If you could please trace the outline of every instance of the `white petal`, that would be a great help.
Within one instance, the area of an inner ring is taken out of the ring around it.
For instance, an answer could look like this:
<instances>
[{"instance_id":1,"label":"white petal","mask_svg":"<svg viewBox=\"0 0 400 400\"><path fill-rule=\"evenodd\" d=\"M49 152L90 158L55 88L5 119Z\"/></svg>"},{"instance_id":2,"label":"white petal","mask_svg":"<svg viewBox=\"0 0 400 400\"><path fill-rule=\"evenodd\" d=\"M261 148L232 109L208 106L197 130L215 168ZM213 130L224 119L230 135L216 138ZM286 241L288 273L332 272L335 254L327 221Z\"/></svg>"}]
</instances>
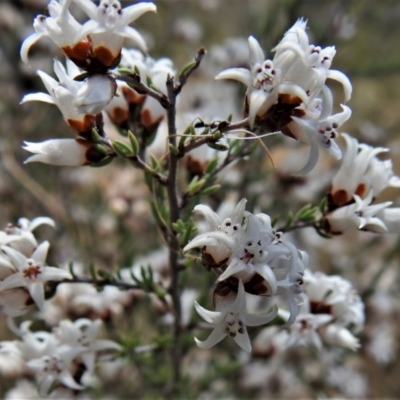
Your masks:
<instances>
[{"instance_id":1,"label":"white petal","mask_svg":"<svg viewBox=\"0 0 400 400\"><path fill-rule=\"evenodd\" d=\"M235 342L245 351L249 353L251 353L252 349L251 343L246 329L245 331L242 335L241 333L237 332L235 337L234 338Z\"/></svg>"},{"instance_id":2,"label":"white petal","mask_svg":"<svg viewBox=\"0 0 400 400\"><path fill-rule=\"evenodd\" d=\"M215 311L210 311L206 309L201 306L195 300L194 305L196 310L199 315L206 321L210 323L218 323L221 318L222 315L223 317L223 313Z\"/></svg>"},{"instance_id":3,"label":"white petal","mask_svg":"<svg viewBox=\"0 0 400 400\"><path fill-rule=\"evenodd\" d=\"M35 217L31 222L29 226L29 230L31 231L35 230L38 226L43 225L43 224L51 226L54 228L56 227L55 225L55 221L52 219L48 217Z\"/></svg>"},{"instance_id":4,"label":"white petal","mask_svg":"<svg viewBox=\"0 0 400 400\"><path fill-rule=\"evenodd\" d=\"M239 201L239 202L235 207L230 216L231 219L233 224L240 224L242 223L245 210L246 202L247 204L247 199L244 198Z\"/></svg>"},{"instance_id":5,"label":"white petal","mask_svg":"<svg viewBox=\"0 0 400 400\"><path fill-rule=\"evenodd\" d=\"M46 267L48 266L44 267L43 271L39 276L41 282L52 281L57 281L66 279L70 279L72 278L71 274L67 271L58 268L52 267Z\"/></svg>"},{"instance_id":6,"label":"white petal","mask_svg":"<svg viewBox=\"0 0 400 400\"><path fill-rule=\"evenodd\" d=\"M23 104L32 101L39 101L48 103L53 104L55 104L54 99L48 94L40 92L36 93L33 93L25 95L20 103L21 104Z\"/></svg>"},{"instance_id":7,"label":"white petal","mask_svg":"<svg viewBox=\"0 0 400 400\"><path fill-rule=\"evenodd\" d=\"M217 80L226 80L224 79L234 80L238 81L249 87L252 85L253 81L253 76L249 70L244 68L231 68L226 70L225 70L218 74L215 78Z\"/></svg>"},{"instance_id":8,"label":"white petal","mask_svg":"<svg viewBox=\"0 0 400 400\"><path fill-rule=\"evenodd\" d=\"M255 267L255 271L265 279L268 286L269 286L271 293L268 295L272 295L276 293L277 288L277 284L275 275L272 270L268 265L262 264L256 264Z\"/></svg>"},{"instance_id":9,"label":"white petal","mask_svg":"<svg viewBox=\"0 0 400 400\"><path fill-rule=\"evenodd\" d=\"M255 121L257 115L261 114L261 110L262 112L264 108L264 106L267 102L269 95L270 94L262 90L256 90L256 89L251 91L250 95L248 96L249 106L249 122L251 129L254 125Z\"/></svg>"},{"instance_id":10,"label":"white petal","mask_svg":"<svg viewBox=\"0 0 400 400\"><path fill-rule=\"evenodd\" d=\"M299 313L299 308L297 304L294 296L289 293L287 293L284 297L287 299L289 307L290 315L288 320L282 325L282 329L290 326L295 322L296 318Z\"/></svg>"},{"instance_id":11,"label":"white petal","mask_svg":"<svg viewBox=\"0 0 400 400\"><path fill-rule=\"evenodd\" d=\"M2 249L7 255L10 259L13 265L20 271L25 268L27 259L23 254L7 246L3 246Z\"/></svg>"},{"instance_id":12,"label":"white petal","mask_svg":"<svg viewBox=\"0 0 400 400\"><path fill-rule=\"evenodd\" d=\"M133 28L128 26L125 26L125 27L117 32L121 34L121 35L133 41L136 46L145 53L147 52L147 47L145 42L143 38L136 29ZM145 3L140 3L143 4L147 4Z\"/></svg>"},{"instance_id":13,"label":"white petal","mask_svg":"<svg viewBox=\"0 0 400 400\"><path fill-rule=\"evenodd\" d=\"M237 258L233 258L235 259L232 259L225 271L219 276L218 281L222 281L233 275L242 271L244 271L247 269L247 265L241 260Z\"/></svg>"},{"instance_id":14,"label":"white petal","mask_svg":"<svg viewBox=\"0 0 400 400\"><path fill-rule=\"evenodd\" d=\"M25 142L23 148L28 151L35 154L29 158L23 163L40 162L53 165L64 166L80 166L86 164L86 147L81 144L74 139L51 139L46 141L37 143Z\"/></svg>"},{"instance_id":15,"label":"white petal","mask_svg":"<svg viewBox=\"0 0 400 400\"><path fill-rule=\"evenodd\" d=\"M20 54L21 58L24 63L28 63L28 55L30 47L37 41L43 37L47 34L43 32L38 32L40 33L34 33L25 39L21 47Z\"/></svg>"},{"instance_id":16,"label":"white petal","mask_svg":"<svg viewBox=\"0 0 400 400\"><path fill-rule=\"evenodd\" d=\"M341 104L343 111L340 113L335 114L328 118L328 121L332 123L332 124L335 123L339 126L340 126L350 118L352 113L351 109L348 106Z\"/></svg>"},{"instance_id":17,"label":"white petal","mask_svg":"<svg viewBox=\"0 0 400 400\"><path fill-rule=\"evenodd\" d=\"M28 285L28 289L31 296L35 303L42 312L44 308L45 297L44 296L44 287L42 282L33 282Z\"/></svg>"},{"instance_id":18,"label":"white petal","mask_svg":"<svg viewBox=\"0 0 400 400\"><path fill-rule=\"evenodd\" d=\"M262 64L265 60L264 52L263 51L258 41L252 36L251 35L248 39L249 47L249 55L251 66L256 65L254 64L258 63Z\"/></svg>"},{"instance_id":19,"label":"white petal","mask_svg":"<svg viewBox=\"0 0 400 400\"><path fill-rule=\"evenodd\" d=\"M304 167L299 171L292 174L295 175L304 175L311 171L316 165L318 161L319 157L319 148L315 143L311 143L310 151L308 160Z\"/></svg>"},{"instance_id":20,"label":"white petal","mask_svg":"<svg viewBox=\"0 0 400 400\"><path fill-rule=\"evenodd\" d=\"M210 226L211 230L216 230L220 224L220 221L218 215L209 207L201 204L194 207L193 212L199 212L203 214Z\"/></svg>"},{"instance_id":21,"label":"white petal","mask_svg":"<svg viewBox=\"0 0 400 400\"><path fill-rule=\"evenodd\" d=\"M98 16L98 9L94 3L90 0L75 0L76 3L89 18L93 20L96 20Z\"/></svg>"},{"instance_id":22,"label":"white petal","mask_svg":"<svg viewBox=\"0 0 400 400\"><path fill-rule=\"evenodd\" d=\"M246 325L249 326L258 326L266 324L273 320L278 314L278 309L275 305L272 311L269 313L265 315L249 314L245 314Z\"/></svg>"},{"instance_id":23,"label":"white petal","mask_svg":"<svg viewBox=\"0 0 400 400\"><path fill-rule=\"evenodd\" d=\"M230 308L229 311L234 313L245 314L246 310L246 296L243 283L241 279L239 279L238 290L237 296Z\"/></svg>"},{"instance_id":24,"label":"white petal","mask_svg":"<svg viewBox=\"0 0 400 400\"><path fill-rule=\"evenodd\" d=\"M0 291L11 289L19 287L25 287L26 285L25 281L20 273L16 273L9 276L0 283Z\"/></svg>"},{"instance_id":25,"label":"white petal","mask_svg":"<svg viewBox=\"0 0 400 400\"><path fill-rule=\"evenodd\" d=\"M127 7L122 9L122 13L121 24L126 25L130 24L131 23L142 16L144 13L151 12L157 12L157 8L154 3L146 2L141 2L141 3L130 6Z\"/></svg>"},{"instance_id":26,"label":"white petal","mask_svg":"<svg viewBox=\"0 0 400 400\"><path fill-rule=\"evenodd\" d=\"M344 90L345 98L345 102L349 101L351 97L352 91L352 86L350 81L347 77L346 75L339 71L335 70L328 70L327 73L327 78L335 80L342 84Z\"/></svg>"},{"instance_id":27,"label":"white petal","mask_svg":"<svg viewBox=\"0 0 400 400\"><path fill-rule=\"evenodd\" d=\"M86 352L81 355L82 361L86 368L89 373L93 373L94 369L95 359L95 354L92 352Z\"/></svg>"},{"instance_id":28,"label":"white petal","mask_svg":"<svg viewBox=\"0 0 400 400\"><path fill-rule=\"evenodd\" d=\"M59 381L66 386L72 389L80 390L84 389L84 387L76 383L71 374L69 371L62 371L60 375L58 377Z\"/></svg>"},{"instance_id":29,"label":"white petal","mask_svg":"<svg viewBox=\"0 0 400 400\"><path fill-rule=\"evenodd\" d=\"M34 252L31 257L33 259L39 264L43 266L45 263L45 262L50 244L48 241L45 241L38 246Z\"/></svg>"},{"instance_id":30,"label":"white petal","mask_svg":"<svg viewBox=\"0 0 400 400\"><path fill-rule=\"evenodd\" d=\"M288 82L290 83L283 83L278 85L277 89L279 94L288 94L292 96L293 97L297 97L301 99L305 104L308 104L309 100L309 98L307 94L303 88L298 85Z\"/></svg>"},{"instance_id":31,"label":"white petal","mask_svg":"<svg viewBox=\"0 0 400 400\"><path fill-rule=\"evenodd\" d=\"M38 390L40 397L44 398L48 396L49 392L49 391L55 380L55 377L52 375L45 375L43 379L40 381L39 386L39 390Z\"/></svg>"},{"instance_id":32,"label":"white petal","mask_svg":"<svg viewBox=\"0 0 400 400\"><path fill-rule=\"evenodd\" d=\"M121 346L117 343L113 341L109 340L105 340L104 339L100 340L96 340L96 341L93 347L96 350L94 351L113 350L120 350L121 348Z\"/></svg>"},{"instance_id":33,"label":"white petal","mask_svg":"<svg viewBox=\"0 0 400 400\"><path fill-rule=\"evenodd\" d=\"M227 335L225 331L225 325L222 323L217 325L206 340L202 342L195 338L194 339L197 345L198 346L203 349L208 349L212 347L224 339Z\"/></svg>"}]
</instances>

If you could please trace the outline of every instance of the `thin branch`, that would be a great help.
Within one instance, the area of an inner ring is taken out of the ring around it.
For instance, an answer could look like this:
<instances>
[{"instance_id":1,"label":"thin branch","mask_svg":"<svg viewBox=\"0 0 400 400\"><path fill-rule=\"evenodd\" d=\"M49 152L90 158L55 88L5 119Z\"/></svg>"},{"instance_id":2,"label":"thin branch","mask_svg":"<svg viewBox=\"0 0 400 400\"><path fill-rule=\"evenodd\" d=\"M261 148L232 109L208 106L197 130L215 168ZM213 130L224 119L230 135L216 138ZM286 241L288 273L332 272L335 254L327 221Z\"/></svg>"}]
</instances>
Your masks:
<instances>
[{"instance_id":1,"label":"thin branch","mask_svg":"<svg viewBox=\"0 0 400 400\"><path fill-rule=\"evenodd\" d=\"M188 67L179 77L179 81L178 83L173 89L175 97L180 93L183 87L186 83L188 79L191 75L199 66L203 58L206 53L206 49L202 46L197 52L196 56L195 56L194 60Z\"/></svg>"},{"instance_id":2,"label":"thin branch","mask_svg":"<svg viewBox=\"0 0 400 400\"><path fill-rule=\"evenodd\" d=\"M169 207L169 227L170 233L168 238L169 250L169 261L171 276L171 281L169 289L172 298L174 318L174 323L173 346L171 350L172 378L170 390L171 395L176 394L180 379L181 361L182 354L180 341L181 333L181 306L179 282L179 275L180 271L179 264L179 256L180 248L178 238L174 232L173 225L180 218L179 198L177 188L178 156L169 151L168 160L167 192ZM167 109L168 131L168 141L171 146L176 146L177 137L176 126L176 94L174 90L174 77L168 76L166 84L167 85L168 101L169 105Z\"/></svg>"},{"instance_id":3,"label":"thin branch","mask_svg":"<svg viewBox=\"0 0 400 400\"><path fill-rule=\"evenodd\" d=\"M102 287L107 286L114 286L125 289L137 289L144 290L136 284L131 283L116 279L103 279L99 280L91 278L74 276L72 279L68 279L53 283L56 285L64 283L86 283L91 284Z\"/></svg>"}]
</instances>

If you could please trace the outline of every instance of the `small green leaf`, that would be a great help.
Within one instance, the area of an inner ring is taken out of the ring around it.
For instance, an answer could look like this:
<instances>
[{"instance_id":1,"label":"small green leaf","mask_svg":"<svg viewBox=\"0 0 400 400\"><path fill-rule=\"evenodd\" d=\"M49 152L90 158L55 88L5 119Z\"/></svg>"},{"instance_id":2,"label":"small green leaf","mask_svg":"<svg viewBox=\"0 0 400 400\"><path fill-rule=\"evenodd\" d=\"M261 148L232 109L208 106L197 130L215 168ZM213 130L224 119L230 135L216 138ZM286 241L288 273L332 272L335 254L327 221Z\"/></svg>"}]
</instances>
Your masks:
<instances>
[{"instance_id":1,"label":"small green leaf","mask_svg":"<svg viewBox=\"0 0 400 400\"><path fill-rule=\"evenodd\" d=\"M180 153L180 150L175 146L171 144L169 144L169 150L172 154L177 155L181 154Z\"/></svg>"},{"instance_id":2,"label":"small green leaf","mask_svg":"<svg viewBox=\"0 0 400 400\"><path fill-rule=\"evenodd\" d=\"M207 195L213 194L214 193L218 191L221 187L221 185L220 184L216 184L211 186L210 186L202 191L202 194Z\"/></svg>"},{"instance_id":3,"label":"small green leaf","mask_svg":"<svg viewBox=\"0 0 400 400\"><path fill-rule=\"evenodd\" d=\"M86 72L83 73L78 75L74 77L74 80L77 81L83 81L90 75Z\"/></svg>"},{"instance_id":4,"label":"small green leaf","mask_svg":"<svg viewBox=\"0 0 400 400\"><path fill-rule=\"evenodd\" d=\"M141 74L140 71L137 65L135 65L134 67L134 71L140 78Z\"/></svg>"},{"instance_id":5,"label":"small green leaf","mask_svg":"<svg viewBox=\"0 0 400 400\"><path fill-rule=\"evenodd\" d=\"M126 68L119 68L118 71L121 75L126 75L130 76L134 75L134 71L130 70L132 69Z\"/></svg>"},{"instance_id":6,"label":"small green leaf","mask_svg":"<svg viewBox=\"0 0 400 400\"><path fill-rule=\"evenodd\" d=\"M130 141L132 149L133 155L135 155L135 156L139 153L139 149L140 149L139 143L137 139L134 134L133 134L131 130L128 130L128 137Z\"/></svg>"},{"instance_id":7,"label":"small green leaf","mask_svg":"<svg viewBox=\"0 0 400 400\"><path fill-rule=\"evenodd\" d=\"M112 143L113 150L114 148L115 153L121 157L126 158L132 155L132 149L125 143L118 140L117 140Z\"/></svg>"},{"instance_id":8,"label":"small green leaf","mask_svg":"<svg viewBox=\"0 0 400 400\"><path fill-rule=\"evenodd\" d=\"M112 157L107 157L105 158L99 162L90 165L90 166L95 168L99 168L107 165L111 163L113 159Z\"/></svg>"},{"instance_id":9,"label":"small green leaf","mask_svg":"<svg viewBox=\"0 0 400 400\"><path fill-rule=\"evenodd\" d=\"M96 128L92 128L91 131L91 135L92 141L96 143L96 142L100 142L102 139L102 138L99 133L97 129Z\"/></svg>"},{"instance_id":10,"label":"small green leaf","mask_svg":"<svg viewBox=\"0 0 400 400\"><path fill-rule=\"evenodd\" d=\"M146 85L149 87L153 86L153 82L150 76L146 75Z\"/></svg>"},{"instance_id":11,"label":"small green leaf","mask_svg":"<svg viewBox=\"0 0 400 400\"><path fill-rule=\"evenodd\" d=\"M157 171L161 170L161 166L158 160L154 155L150 153L150 159L151 167L156 171Z\"/></svg>"},{"instance_id":12,"label":"small green leaf","mask_svg":"<svg viewBox=\"0 0 400 400\"><path fill-rule=\"evenodd\" d=\"M205 173L208 174L212 173L214 171L218 164L219 159L218 157L214 157L208 164L205 170Z\"/></svg>"},{"instance_id":13,"label":"small green leaf","mask_svg":"<svg viewBox=\"0 0 400 400\"><path fill-rule=\"evenodd\" d=\"M218 151L225 151L229 150L229 146L219 143L209 142L207 143L208 147L209 147Z\"/></svg>"},{"instance_id":14,"label":"small green leaf","mask_svg":"<svg viewBox=\"0 0 400 400\"><path fill-rule=\"evenodd\" d=\"M200 191L206 183L206 179L202 179L194 183L193 181L189 184L187 192L191 195L192 195Z\"/></svg>"},{"instance_id":15,"label":"small green leaf","mask_svg":"<svg viewBox=\"0 0 400 400\"><path fill-rule=\"evenodd\" d=\"M180 70L179 75L180 77L184 75L196 65L196 63L195 61L191 61L182 67L181 72Z\"/></svg>"},{"instance_id":16,"label":"small green leaf","mask_svg":"<svg viewBox=\"0 0 400 400\"><path fill-rule=\"evenodd\" d=\"M114 280L114 278L108 271L99 269L101 270L97 270L97 272L98 276L105 280L110 280L110 281Z\"/></svg>"},{"instance_id":17,"label":"small green leaf","mask_svg":"<svg viewBox=\"0 0 400 400\"><path fill-rule=\"evenodd\" d=\"M108 155L108 149L102 145L100 144L95 144L94 147L99 153L106 155Z\"/></svg>"},{"instance_id":18,"label":"small green leaf","mask_svg":"<svg viewBox=\"0 0 400 400\"><path fill-rule=\"evenodd\" d=\"M92 278L92 279L96 281L97 279L96 271L95 266L93 262L90 262L89 267L89 271Z\"/></svg>"},{"instance_id":19,"label":"small green leaf","mask_svg":"<svg viewBox=\"0 0 400 400\"><path fill-rule=\"evenodd\" d=\"M73 269L73 262L71 261L68 265L69 271L73 278L77 277L76 276L76 275Z\"/></svg>"}]
</instances>

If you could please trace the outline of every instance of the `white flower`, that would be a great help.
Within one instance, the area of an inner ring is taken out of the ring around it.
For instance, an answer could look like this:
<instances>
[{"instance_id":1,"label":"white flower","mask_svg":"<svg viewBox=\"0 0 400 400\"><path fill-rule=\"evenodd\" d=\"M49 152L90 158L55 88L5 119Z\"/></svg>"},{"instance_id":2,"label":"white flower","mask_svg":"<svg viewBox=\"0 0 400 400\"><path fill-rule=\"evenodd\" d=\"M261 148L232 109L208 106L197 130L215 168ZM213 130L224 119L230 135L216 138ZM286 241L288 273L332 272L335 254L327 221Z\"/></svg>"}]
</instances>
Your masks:
<instances>
[{"instance_id":1,"label":"white flower","mask_svg":"<svg viewBox=\"0 0 400 400\"><path fill-rule=\"evenodd\" d=\"M88 77L76 93L76 97L73 102L73 105L77 107L78 112L81 114L95 114L99 113L104 109L114 96L116 88L116 83L106 75L96 74L98 75L92 75Z\"/></svg>"},{"instance_id":2,"label":"white flower","mask_svg":"<svg viewBox=\"0 0 400 400\"><path fill-rule=\"evenodd\" d=\"M238 345L245 351L250 352L252 348L246 326L257 326L266 324L276 317L277 313L276 308L268 314L264 315L246 314L246 297L243 284L241 280L239 280L238 292L236 298L233 302L224 303L221 311L210 311L205 309L195 302L195 307L200 316L208 322L216 325L209 337L203 342L195 338L196 344L203 349L207 349L214 346L222 340L228 335L233 338Z\"/></svg>"},{"instance_id":3,"label":"white flower","mask_svg":"<svg viewBox=\"0 0 400 400\"><path fill-rule=\"evenodd\" d=\"M101 0L98 7L90 0L75 0L76 4L89 16L90 20L83 25L83 34L90 37L93 55L100 63L109 68L113 68L117 66L119 62L121 50L124 38L128 38L143 51L146 52L146 45L141 35L133 28L128 25L147 12L156 12L156 7L153 3L145 2L122 8L120 2L116 0Z\"/></svg>"},{"instance_id":4,"label":"white flower","mask_svg":"<svg viewBox=\"0 0 400 400\"><path fill-rule=\"evenodd\" d=\"M28 53L31 46L37 41L43 37L47 36L59 47L67 54L71 55L78 52L75 49L80 47L80 53L85 54L90 47L90 43L86 39L80 23L78 23L68 10L71 0L51 0L47 9L50 16L40 15L35 18L33 26L36 32L24 40L21 49L21 57L24 62L28 62Z\"/></svg>"},{"instance_id":5,"label":"white flower","mask_svg":"<svg viewBox=\"0 0 400 400\"><path fill-rule=\"evenodd\" d=\"M100 161L105 158L105 155L99 152L89 143L84 140L66 139L51 139L46 141L37 143L25 142L24 149L34 154L25 161L25 163L36 162L40 162L53 165L62 166L76 166L89 165Z\"/></svg>"},{"instance_id":6,"label":"white flower","mask_svg":"<svg viewBox=\"0 0 400 400\"><path fill-rule=\"evenodd\" d=\"M7 316L15 317L23 315L28 312L31 301L31 297L25 289L21 288L11 289L13 290L0 291L0 314L3 314Z\"/></svg>"},{"instance_id":7,"label":"white flower","mask_svg":"<svg viewBox=\"0 0 400 400\"><path fill-rule=\"evenodd\" d=\"M82 91L87 93L87 84L73 80L73 77L79 74L79 69L73 65L71 61L67 60L67 71L59 60L54 60L54 70L59 80L59 83L53 78L40 70L36 72L41 78L49 94L41 93L34 93L25 95L21 102L21 104L31 101L41 101L56 105L60 110L64 119L75 132L81 136L91 138L91 129L96 126L96 117L93 115L87 115L85 110L97 107L97 99L92 99L93 105L82 97ZM78 93L81 93L80 105L86 106L80 111L74 103L77 99Z\"/></svg>"},{"instance_id":8,"label":"white flower","mask_svg":"<svg viewBox=\"0 0 400 400\"><path fill-rule=\"evenodd\" d=\"M346 145L346 150L341 167L333 179L330 191L331 202L336 206L343 206L352 200L354 195L364 198L372 191L374 198L387 187L400 187L400 178L394 175L391 160L381 161L376 156L381 153L389 151L389 149L380 147L374 147L364 144L359 144L357 140L348 135L343 133L341 136L345 139Z\"/></svg>"},{"instance_id":9,"label":"white flower","mask_svg":"<svg viewBox=\"0 0 400 400\"><path fill-rule=\"evenodd\" d=\"M8 224L5 231L0 231L0 246L6 245L11 247L29 257L37 246L38 244L36 239L32 232L34 230L40 225L44 224L55 227L55 221L48 217L38 217L30 221L25 218L19 218L17 225ZM2 279L1 273L1 269L4 263L4 257L0 255L0 279Z\"/></svg>"},{"instance_id":10,"label":"white flower","mask_svg":"<svg viewBox=\"0 0 400 400\"><path fill-rule=\"evenodd\" d=\"M70 346L72 348L81 347L81 352L79 355L88 372L93 374L96 353L100 351L115 350L119 350L120 346L116 343L110 340L102 340L97 338L102 321L98 319L94 321L83 318L72 322L68 320L64 320L60 322L59 327L55 330L55 334L62 344Z\"/></svg>"},{"instance_id":11,"label":"white flower","mask_svg":"<svg viewBox=\"0 0 400 400\"><path fill-rule=\"evenodd\" d=\"M332 115L332 94L325 84L327 78L337 80L343 85L345 93L345 101L350 100L351 90L351 85L348 79L342 72L329 70L335 51L334 47L321 48L313 45L309 45L306 29L306 21L300 19L287 33L275 49L276 53L273 60L265 60L264 52L255 38L249 36L250 62L250 70L242 68L229 69L219 74L215 79L232 79L240 81L248 87L247 92L246 104L251 128L256 123L264 129L275 131L279 130L286 135L311 145L310 154L308 162L297 174L304 174L312 170L318 161L319 147L337 159L341 158L341 152L334 140L338 135L336 131L351 115L350 109L342 104L343 112Z\"/></svg>"},{"instance_id":12,"label":"white flower","mask_svg":"<svg viewBox=\"0 0 400 400\"><path fill-rule=\"evenodd\" d=\"M128 115L130 105L134 105L140 107L140 123L144 128L150 132L154 132L162 120L166 115L165 109L154 98L140 94L123 82L118 81L118 86L119 92L123 95L119 98L115 97L109 105L106 110L113 121L118 124L118 119L120 119L121 110ZM175 72L172 61L166 58L155 60L147 56L136 50L132 50L122 49L122 53L121 66L125 67L139 73L141 81L146 83L147 79L151 79L153 85L159 89L162 93L167 94L166 83L168 76L174 76Z\"/></svg>"},{"instance_id":13,"label":"white flower","mask_svg":"<svg viewBox=\"0 0 400 400\"><path fill-rule=\"evenodd\" d=\"M38 377L39 385L38 392L41 397L48 395L50 389L56 382L60 382L67 387L76 390L81 390L85 388L78 384L73 377L70 370L72 360L83 350L79 348L67 349L54 349L53 355L46 355L39 358L30 360L26 363L27 367L34 371Z\"/></svg>"},{"instance_id":14,"label":"white flower","mask_svg":"<svg viewBox=\"0 0 400 400\"><path fill-rule=\"evenodd\" d=\"M393 202L387 202L370 205L373 200L373 192L371 190L366 198L362 199L356 195L353 196L355 202L351 204L337 208L326 216L326 220L328 224L327 229L331 234L339 234L348 231L360 230L361 229L379 233L383 233L389 231L383 219L381 219L382 212L384 212ZM400 218L399 212L395 212L392 216L396 216L396 226Z\"/></svg>"},{"instance_id":15,"label":"white flower","mask_svg":"<svg viewBox=\"0 0 400 400\"><path fill-rule=\"evenodd\" d=\"M23 254L7 246L3 246L2 249L10 259L13 265L16 267L17 271L9 276L0 283L0 291L4 291L10 289L22 287L28 289L29 293L36 304L41 309L43 309L45 297L44 296L44 283L48 281L56 281L71 278L70 273L54 267L45 266L45 262L49 246L47 241L39 245L30 258L25 257Z\"/></svg>"}]
</instances>

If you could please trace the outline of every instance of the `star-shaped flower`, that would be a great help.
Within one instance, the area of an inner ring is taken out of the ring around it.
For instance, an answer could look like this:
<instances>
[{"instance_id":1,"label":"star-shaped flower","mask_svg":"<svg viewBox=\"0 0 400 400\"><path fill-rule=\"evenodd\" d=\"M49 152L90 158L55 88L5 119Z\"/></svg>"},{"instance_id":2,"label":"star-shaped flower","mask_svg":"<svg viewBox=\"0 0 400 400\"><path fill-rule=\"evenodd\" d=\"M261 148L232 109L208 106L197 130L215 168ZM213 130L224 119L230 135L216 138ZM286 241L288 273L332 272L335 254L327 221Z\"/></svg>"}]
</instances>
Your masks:
<instances>
[{"instance_id":1,"label":"star-shaped flower","mask_svg":"<svg viewBox=\"0 0 400 400\"><path fill-rule=\"evenodd\" d=\"M235 300L229 304L223 304L222 311L210 311L205 309L195 302L195 308L199 315L205 320L210 323L215 324L215 328L207 339L203 342L195 338L196 344L203 349L207 349L212 347L228 336L232 337L239 346L247 352L251 352L252 348L246 326L257 326L266 324L275 318L277 314L277 308L274 308L270 313L263 315L250 314L246 313L246 297L243 284L241 280L239 280L238 292Z\"/></svg>"},{"instance_id":2,"label":"star-shaped flower","mask_svg":"<svg viewBox=\"0 0 400 400\"><path fill-rule=\"evenodd\" d=\"M65 279L72 278L69 272L53 267L45 266L45 262L49 247L49 242L45 241L39 245L30 258L15 250L7 246L3 246L2 249L10 259L12 263L16 268L16 271L1 282L0 287L0 291L21 287L27 288L32 298L38 307L42 310L44 305L45 296L44 295L44 284L48 281L59 281Z\"/></svg>"}]
</instances>

